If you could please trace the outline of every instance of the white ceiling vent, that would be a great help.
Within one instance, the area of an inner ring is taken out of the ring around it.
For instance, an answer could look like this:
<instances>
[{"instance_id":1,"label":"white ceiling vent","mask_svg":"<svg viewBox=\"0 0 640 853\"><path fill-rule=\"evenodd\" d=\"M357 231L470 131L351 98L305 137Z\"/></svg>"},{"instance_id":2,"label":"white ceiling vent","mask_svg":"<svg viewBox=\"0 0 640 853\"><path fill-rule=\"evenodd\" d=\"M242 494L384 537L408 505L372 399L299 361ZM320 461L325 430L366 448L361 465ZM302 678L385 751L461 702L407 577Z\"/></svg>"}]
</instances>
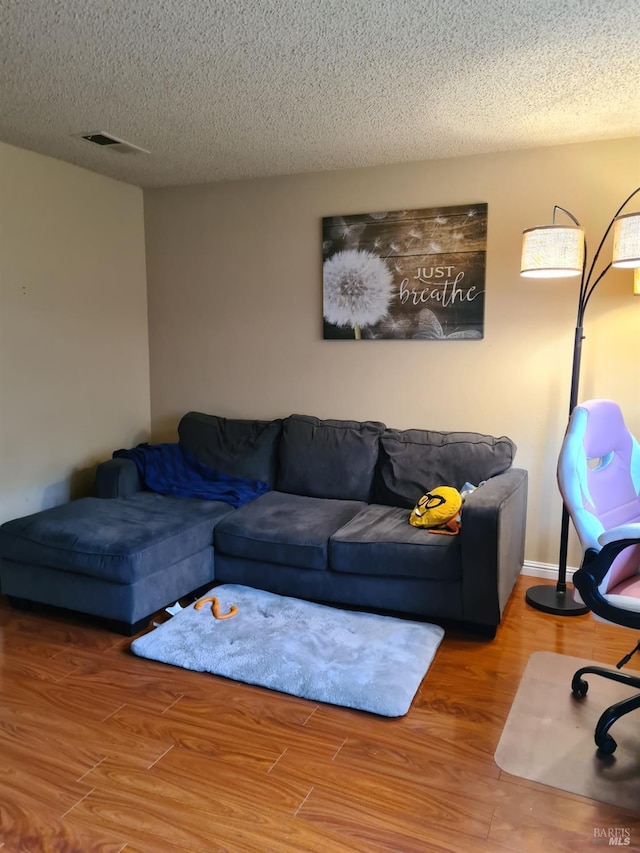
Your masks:
<instances>
[{"instance_id":1,"label":"white ceiling vent","mask_svg":"<svg viewBox=\"0 0 640 853\"><path fill-rule=\"evenodd\" d=\"M101 131L95 131L76 134L72 134L75 136L102 147L107 147L111 150L123 153L150 153L149 151L131 143L114 136L115 135Z\"/></svg>"}]
</instances>

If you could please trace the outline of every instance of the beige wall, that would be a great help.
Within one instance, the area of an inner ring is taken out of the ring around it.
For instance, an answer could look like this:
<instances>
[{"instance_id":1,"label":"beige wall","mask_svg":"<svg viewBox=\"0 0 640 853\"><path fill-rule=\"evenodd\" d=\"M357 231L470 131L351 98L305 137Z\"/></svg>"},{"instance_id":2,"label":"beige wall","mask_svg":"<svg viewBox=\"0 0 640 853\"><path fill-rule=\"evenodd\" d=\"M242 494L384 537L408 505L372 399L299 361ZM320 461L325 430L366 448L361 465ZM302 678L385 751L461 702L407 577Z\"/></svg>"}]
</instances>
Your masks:
<instances>
[{"instance_id":1,"label":"beige wall","mask_svg":"<svg viewBox=\"0 0 640 853\"><path fill-rule=\"evenodd\" d=\"M37 154L0 143L0 521L67 501L91 488L95 463L109 456L115 445L129 445L148 436L150 417L143 199L141 190Z\"/></svg>"},{"instance_id":2,"label":"beige wall","mask_svg":"<svg viewBox=\"0 0 640 853\"><path fill-rule=\"evenodd\" d=\"M299 412L337 418L378 419L394 427L472 430L508 435L518 443L517 464L531 473L526 560L557 565L560 501L555 482L556 459L566 423L577 296L577 280L538 282L519 278L521 231L550 221L553 204L565 206L583 221L592 252L616 208L640 182L640 140L633 139L357 170L149 191L145 195L151 372L152 432L157 439L174 437L178 417L189 408L229 416L269 418ZM485 337L483 341L322 341L321 216L472 203L488 201ZM580 399L601 396L616 398L624 407L629 424L640 436L640 299L630 296L631 272L613 271L601 284L588 308ZM569 560L577 563L575 542Z\"/></svg>"}]
</instances>

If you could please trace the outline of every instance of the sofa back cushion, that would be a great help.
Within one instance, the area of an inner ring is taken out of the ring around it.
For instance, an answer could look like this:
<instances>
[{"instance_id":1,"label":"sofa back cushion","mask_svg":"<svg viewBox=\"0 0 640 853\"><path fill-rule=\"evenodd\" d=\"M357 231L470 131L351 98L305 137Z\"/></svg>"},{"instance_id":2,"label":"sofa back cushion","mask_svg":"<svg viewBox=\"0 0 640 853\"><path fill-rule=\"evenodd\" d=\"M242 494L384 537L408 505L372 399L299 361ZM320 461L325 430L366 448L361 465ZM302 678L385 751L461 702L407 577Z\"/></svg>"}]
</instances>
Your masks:
<instances>
[{"instance_id":1,"label":"sofa back cushion","mask_svg":"<svg viewBox=\"0 0 640 853\"><path fill-rule=\"evenodd\" d=\"M498 438L473 432L443 432L413 429L404 430L386 429L382 437L376 474L374 496L375 502L398 507L412 508L425 492L440 485L451 486L459 490L467 482L475 485L507 470L512 464L516 449L515 443L505 436Z\"/></svg>"},{"instance_id":2,"label":"sofa back cushion","mask_svg":"<svg viewBox=\"0 0 640 853\"><path fill-rule=\"evenodd\" d=\"M370 501L375 467L378 456L379 440L385 428L383 423L339 420L321 420L315 417L294 414L284 420L279 452L277 487L279 491L321 498L359 500Z\"/></svg>"},{"instance_id":3,"label":"sofa back cushion","mask_svg":"<svg viewBox=\"0 0 640 853\"><path fill-rule=\"evenodd\" d=\"M249 478L266 482L273 487L276 473L277 450L282 424L280 419L269 421L232 419L190 411L182 417L178 427L179 443L208 467L232 476Z\"/></svg>"}]
</instances>

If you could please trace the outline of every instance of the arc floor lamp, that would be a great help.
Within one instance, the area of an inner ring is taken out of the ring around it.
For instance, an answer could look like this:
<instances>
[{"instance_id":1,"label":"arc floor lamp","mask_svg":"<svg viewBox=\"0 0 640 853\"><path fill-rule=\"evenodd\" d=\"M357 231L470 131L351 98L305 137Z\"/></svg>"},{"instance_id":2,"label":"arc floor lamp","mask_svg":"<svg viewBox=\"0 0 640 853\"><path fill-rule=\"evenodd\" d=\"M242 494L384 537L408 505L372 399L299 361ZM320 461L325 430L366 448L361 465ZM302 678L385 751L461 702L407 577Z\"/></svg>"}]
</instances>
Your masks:
<instances>
[{"instance_id":1,"label":"arc floor lamp","mask_svg":"<svg viewBox=\"0 0 640 853\"><path fill-rule=\"evenodd\" d=\"M640 213L623 214L623 210L640 191L639 186L627 198L613 216L588 267L587 248L584 232L578 220L567 210L557 205L553 207L553 224L529 229L523 233L521 276L535 278L561 278L580 275L580 283L574 343L569 406L569 416L577 404L585 309L596 287L611 267L634 268L634 294L640 290ZM558 580L556 586L542 585L531 587L526 594L526 602L538 610L557 615L581 615L589 609L577 602L567 589L566 576L569 527L569 515L563 504L561 527ZM612 260L596 274L596 269L601 251L613 228ZM559 210L572 221L573 225L556 225L556 215Z\"/></svg>"}]
</instances>

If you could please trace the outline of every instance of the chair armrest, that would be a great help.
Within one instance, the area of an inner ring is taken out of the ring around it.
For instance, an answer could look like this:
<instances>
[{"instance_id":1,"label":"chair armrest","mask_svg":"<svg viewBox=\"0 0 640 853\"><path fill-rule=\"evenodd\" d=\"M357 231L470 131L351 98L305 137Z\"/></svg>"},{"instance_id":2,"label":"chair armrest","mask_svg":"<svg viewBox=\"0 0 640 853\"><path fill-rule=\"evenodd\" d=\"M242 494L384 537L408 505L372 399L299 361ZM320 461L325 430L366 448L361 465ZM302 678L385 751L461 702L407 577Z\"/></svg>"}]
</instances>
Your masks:
<instances>
[{"instance_id":1,"label":"chair armrest","mask_svg":"<svg viewBox=\"0 0 640 853\"><path fill-rule=\"evenodd\" d=\"M622 525L608 529L598 537L598 542L603 547L619 540L640 540L640 521Z\"/></svg>"},{"instance_id":2,"label":"chair armrest","mask_svg":"<svg viewBox=\"0 0 640 853\"><path fill-rule=\"evenodd\" d=\"M462 509L462 524L460 532L462 571L462 603L464 620L494 628L500 623L501 615L523 565L527 502L528 475L525 469L510 468L505 472L490 479L468 495Z\"/></svg>"},{"instance_id":3,"label":"chair armrest","mask_svg":"<svg viewBox=\"0 0 640 853\"><path fill-rule=\"evenodd\" d=\"M136 464L133 460L124 458L114 458L97 465L95 490L96 496L100 498L108 498L127 497L141 490L143 486Z\"/></svg>"}]
</instances>

